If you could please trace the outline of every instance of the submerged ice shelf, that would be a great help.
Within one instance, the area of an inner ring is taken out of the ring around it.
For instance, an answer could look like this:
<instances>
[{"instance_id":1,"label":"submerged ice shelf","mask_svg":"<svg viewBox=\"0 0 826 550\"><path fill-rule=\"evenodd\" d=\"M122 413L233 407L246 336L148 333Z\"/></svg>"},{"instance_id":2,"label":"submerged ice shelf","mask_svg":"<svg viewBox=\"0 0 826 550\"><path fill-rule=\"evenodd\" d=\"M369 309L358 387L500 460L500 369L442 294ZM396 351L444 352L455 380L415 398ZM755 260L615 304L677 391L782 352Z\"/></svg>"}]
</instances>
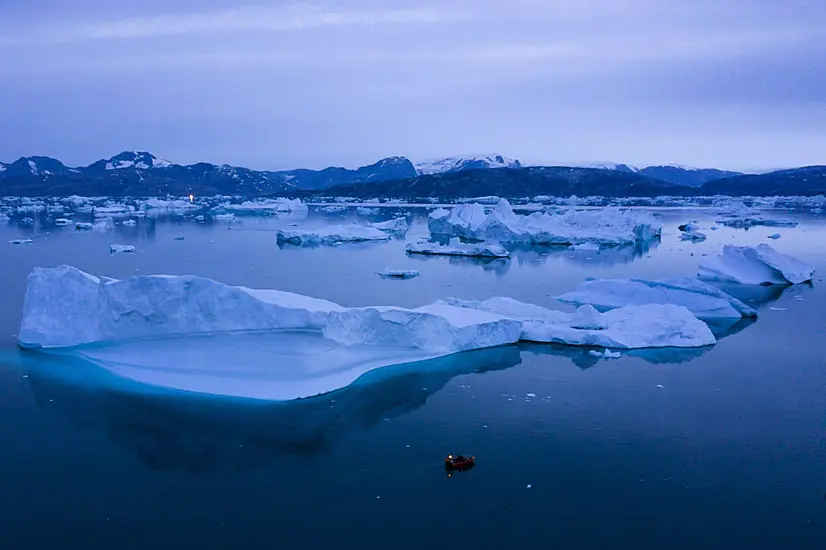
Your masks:
<instances>
[{"instance_id":1,"label":"submerged ice shelf","mask_svg":"<svg viewBox=\"0 0 826 550\"><path fill-rule=\"evenodd\" d=\"M343 307L331 302L276 290L257 290L193 276L136 276L121 280L96 277L69 266L53 268L37 268L30 274L18 340L22 347L79 357L125 377L142 383L191 391L268 399L304 397L343 387L367 372L383 367L432 359L464 351L507 345L523 340L612 348L701 347L716 342L706 325L683 307L672 305L625 306L603 314L587 305L570 314L504 298L473 302L451 299L412 309L391 306ZM244 356L262 359L241 367L229 351L212 353L208 362L201 352L156 353L151 350L157 346L195 349L188 343L194 339L205 349L213 349L216 339L246 335L269 350L271 341L281 342L271 354L245 349ZM308 340L315 342L304 351L296 351ZM313 353L324 351L326 355L313 358Z\"/></svg>"}]
</instances>

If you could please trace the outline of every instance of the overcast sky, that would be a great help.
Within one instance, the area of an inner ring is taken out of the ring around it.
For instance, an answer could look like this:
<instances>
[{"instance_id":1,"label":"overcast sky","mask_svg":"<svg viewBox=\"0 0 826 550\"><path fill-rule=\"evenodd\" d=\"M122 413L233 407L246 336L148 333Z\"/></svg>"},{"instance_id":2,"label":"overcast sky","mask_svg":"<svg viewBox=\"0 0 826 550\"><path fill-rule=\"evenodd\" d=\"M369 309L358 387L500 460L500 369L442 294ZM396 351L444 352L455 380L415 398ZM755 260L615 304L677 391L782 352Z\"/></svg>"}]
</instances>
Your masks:
<instances>
[{"instance_id":1,"label":"overcast sky","mask_svg":"<svg viewBox=\"0 0 826 550\"><path fill-rule=\"evenodd\" d=\"M612 160L640 165L670 163L740 169L764 169L826 162L826 0L322 0L304 3L257 0L2 0L0 8L0 161L38 153L59 158L70 165L86 164L124 150L141 149L178 163L205 161L268 169L364 165L386 156L403 155L415 160L458 154L497 152L535 165Z\"/></svg>"}]
</instances>

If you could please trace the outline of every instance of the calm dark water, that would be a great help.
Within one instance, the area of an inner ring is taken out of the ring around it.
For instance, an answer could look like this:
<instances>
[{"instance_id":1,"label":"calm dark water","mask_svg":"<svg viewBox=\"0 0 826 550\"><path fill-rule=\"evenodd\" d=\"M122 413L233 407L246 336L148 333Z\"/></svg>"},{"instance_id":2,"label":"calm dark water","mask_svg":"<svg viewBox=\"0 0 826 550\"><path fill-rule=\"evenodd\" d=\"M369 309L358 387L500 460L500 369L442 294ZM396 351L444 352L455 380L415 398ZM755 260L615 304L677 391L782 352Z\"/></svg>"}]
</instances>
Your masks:
<instances>
[{"instance_id":1,"label":"calm dark water","mask_svg":"<svg viewBox=\"0 0 826 550\"><path fill-rule=\"evenodd\" d=\"M661 245L651 249L596 256L549 249L521 250L507 263L406 258L403 239L381 244L309 249L278 248L271 229L291 223L307 226L353 216L311 213L309 220L247 220L235 227L177 219L140 219L137 226L86 234L49 227L0 226L0 543L3 549L325 548L538 547L575 548L826 548L826 297L821 282L774 292L759 289L742 295L760 306L760 318L707 350L628 353L618 360L600 361L579 350L547 346L518 346L468 353L370 379L321 398L274 404L197 397L132 388L14 348L27 272L33 267L67 263L96 274L122 277L137 273L199 274L233 284L289 290L353 305L378 304L420 305L444 296L483 298L499 294L554 307L551 297L574 287L586 277L670 276L693 273L703 254L718 253L724 243L757 244L776 231L784 236L771 245L814 264L826 274L826 222L803 216L799 228L706 231L710 240L700 244L680 243L675 226L690 219L711 220L710 212L662 211L666 229ZM479 463L473 471L447 478L440 462L447 452L474 453ZM421 269L421 278L390 282L374 275L382 268ZM136 244L135 255L109 255L112 243ZM420 213L408 239L425 232ZM7 240L31 236L35 244L13 246Z\"/></svg>"}]
</instances>

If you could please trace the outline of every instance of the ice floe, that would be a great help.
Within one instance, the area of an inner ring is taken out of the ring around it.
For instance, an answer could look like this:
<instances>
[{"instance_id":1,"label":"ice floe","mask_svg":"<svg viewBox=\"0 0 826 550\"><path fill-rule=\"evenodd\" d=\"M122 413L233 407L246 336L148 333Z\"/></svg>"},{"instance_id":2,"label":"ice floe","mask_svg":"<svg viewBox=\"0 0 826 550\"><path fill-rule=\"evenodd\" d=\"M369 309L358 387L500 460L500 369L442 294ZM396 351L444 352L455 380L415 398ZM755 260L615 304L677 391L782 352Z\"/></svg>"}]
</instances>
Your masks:
<instances>
[{"instance_id":1,"label":"ice floe","mask_svg":"<svg viewBox=\"0 0 826 550\"><path fill-rule=\"evenodd\" d=\"M721 256L707 258L700 264L698 275L702 279L743 284L766 285L780 285L797 284L809 281L814 277L815 268L800 260L780 253L767 244L761 244L756 247L725 245Z\"/></svg>"},{"instance_id":2,"label":"ice floe","mask_svg":"<svg viewBox=\"0 0 826 550\"><path fill-rule=\"evenodd\" d=\"M448 245L443 245L425 240L406 244L406 251L411 254L432 255L466 256L470 257L491 258L506 258L510 256L510 253L498 243L486 242L478 244L472 244L462 243L458 236L450 239Z\"/></svg>"},{"instance_id":3,"label":"ice floe","mask_svg":"<svg viewBox=\"0 0 826 550\"><path fill-rule=\"evenodd\" d=\"M224 203L218 207L218 211L223 210L234 212L238 214L266 215L284 212L297 213L307 213L308 207L299 199L275 198L277 199L267 199L247 201L238 204Z\"/></svg>"},{"instance_id":4,"label":"ice floe","mask_svg":"<svg viewBox=\"0 0 826 550\"><path fill-rule=\"evenodd\" d=\"M756 316L757 312L746 304L711 285L692 277L677 277L656 281L639 278L621 279L595 279L583 282L577 289L556 297L561 302L579 305L589 304L601 310L609 310L631 305L664 304L672 304L685 307L697 317L704 320L727 319L737 319Z\"/></svg>"},{"instance_id":5,"label":"ice floe","mask_svg":"<svg viewBox=\"0 0 826 550\"><path fill-rule=\"evenodd\" d=\"M589 305L580 306L573 314L554 310L504 297L496 297L481 301L469 301L452 298L444 300L446 304L494 313L522 321L522 340L537 342L556 343L578 346L588 346L625 349L667 347L699 347L713 344L717 341L708 326L692 314L687 308L671 304L652 304L636 306L627 306L601 313Z\"/></svg>"},{"instance_id":6,"label":"ice floe","mask_svg":"<svg viewBox=\"0 0 826 550\"><path fill-rule=\"evenodd\" d=\"M405 217L397 218L382 222L370 223L369 226L383 231L400 234L406 233L409 229L409 225Z\"/></svg>"},{"instance_id":7,"label":"ice floe","mask_svg":"<svg viewBox=\"0 0 826 550\"><path fill-rule=\"evenodd\" d=\"M460 205L450 209L438 209L429 214L428 227L432 234L484 241L495 241L507 243L544 244L564 244L571 245L589 242L607 245L631 244L656 238L661 234L662 226L650 213L612 208L597 210L572 210L559 214L535 212L527 216L516 215L507 199L501 199L492 211L479 204Z\"/></svg>"},{"instance_id":8,"label":"ice floe","mask_svg":"<svg viewBox=\"0 0 826 550\"><path fill-rule=\"evenodd\" d=\"M24 244L32 244L34 240L25 238L26 239L15 239L9 240L10 245L11 244L17 245Z\"/></svg>"},{"instance_id":9,"label":"ice floe","mask_svg":"<svg viewBox=\"0 0 826 550\"><path fill-rule=\"evenodd\" d=\"M54 221L55 225L60 226L64 226L73 224L72 220L64 218L56 218Z\"/></svg>"},{"instance_id":10,"label":"ice floe","mask_svg":"<svg viewBox=\"0 0 826 550\"><path fill-rule=\"evenodd\" d=\"M750 208L743 202L738 200L733 202L730 206L720 212L721 218L716 222L729 227L746 229L756 226L783 227L794 227L798 225L798 221L790 220L769 218L765 216L756 208Z\"/></svg>"},{"instance_id":11,"label":"ice floe","mask_svg":"<svg viewBox=\"0 0 826 550\"><path fill-rule=\"evenodd\" d=\"M348 225L338 225L326 226L313 230L285 229L277 231L277 242L303 246L333 245L341 243L375 241L386 241L391 238L389 234L377 228L361 225L352 224Z\"/></svg>"},{"instance_id":12,"label":"ice floe","mask_svg":"<svg viewBox=\"0 0 826 550\"><path fill-rule=\"evenodd\" d=\"M110 247L110 253L134 253L136 248L132 245L112 244Z\"/></svg>"},{"instance_id":13,"label":"ice floe","mask_svg":"<svg viewBox=\"0 0 826 550\"><path fill-rule=\"evenodd\" d=\"M378 275L383 278L390 279L409 279L417 277L421 274L419 270L399 270L385 269L378 272Z\"/></svg>"}]
</instances>

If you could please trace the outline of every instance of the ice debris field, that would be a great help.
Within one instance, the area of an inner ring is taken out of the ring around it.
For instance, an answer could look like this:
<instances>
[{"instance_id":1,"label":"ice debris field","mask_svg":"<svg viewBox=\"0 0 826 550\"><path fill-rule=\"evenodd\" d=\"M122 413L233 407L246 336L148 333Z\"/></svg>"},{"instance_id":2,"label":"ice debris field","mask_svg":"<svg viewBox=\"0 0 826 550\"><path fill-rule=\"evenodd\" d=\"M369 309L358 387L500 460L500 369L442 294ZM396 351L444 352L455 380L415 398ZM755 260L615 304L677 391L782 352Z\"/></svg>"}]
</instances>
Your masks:
<instances>
[{"instance_id":1,"label":"ice debris field","mask_svg":"<svg viewBox=\"0 0 826 550\"><path fill-rule=\"evenodd\" d=\"M594 357L617 358L626 350L653 348L696 348L715 345L720 334L715 328L759 315L752 307L719 288L720 284L750 287L785 286L811 282L815 268L764 243L756 246L725 245L721 254L698 258L695 272L656 281L637 277L585 280L575 289L554 297L562 309L554 309L500 295L473 301L449 296L411 309L388 304L345 307L329 301L274 289L252 289L192 275L145 275L114 279L90 274L70 266L34 269L29 276L18 342L33 353L50 353L95 365L124 379L148 385L200 393L269 400L291 400L335 391L381 369L400 365L425 370L432 359L471 350L511 345L521 341L586 347ZM552 246L589 256L608 249L639 246L662 239L663 226L652 212L627 208L621 198L595 209L580 209L608 199L536 197L518 206L494 196L471 202L434 206L427 217L427 235L417 235L403 246L406 254L474 257L506 263L514 246ZM134 226L144 217L171 215L201 223L211 220L233 228L249 217L283 217L291 223L274 231L278 246L301 247L335 246L347 243L381 243L404 238L412 226L406 217L395 214L383 221L361 219L381 215L382 208L400 206L394 201L358 203L342 197L337 204L307 204L295 199L239 200L233 197L109 201L72 196L67 199L5 199L0 208L0 217L24 227L39 216L60 231L107 232L117 225ZM794 226L797 222L774 218L743 202L722 199L715 223L723 227ZM357 218L315 227L301 227L311 207L327 215L353 215ZM690 220L679 227L679 239L693 244L707 239L706 230ZM407 280L421 276L420 270L386 268L375 272L383 279ZM815 210L824 205L815 198L775 198ZM110 254L137 254L134 244L111 244ZM19 238L9 244L36 244L37 239Z\"/></svg>"}]
</instances>

